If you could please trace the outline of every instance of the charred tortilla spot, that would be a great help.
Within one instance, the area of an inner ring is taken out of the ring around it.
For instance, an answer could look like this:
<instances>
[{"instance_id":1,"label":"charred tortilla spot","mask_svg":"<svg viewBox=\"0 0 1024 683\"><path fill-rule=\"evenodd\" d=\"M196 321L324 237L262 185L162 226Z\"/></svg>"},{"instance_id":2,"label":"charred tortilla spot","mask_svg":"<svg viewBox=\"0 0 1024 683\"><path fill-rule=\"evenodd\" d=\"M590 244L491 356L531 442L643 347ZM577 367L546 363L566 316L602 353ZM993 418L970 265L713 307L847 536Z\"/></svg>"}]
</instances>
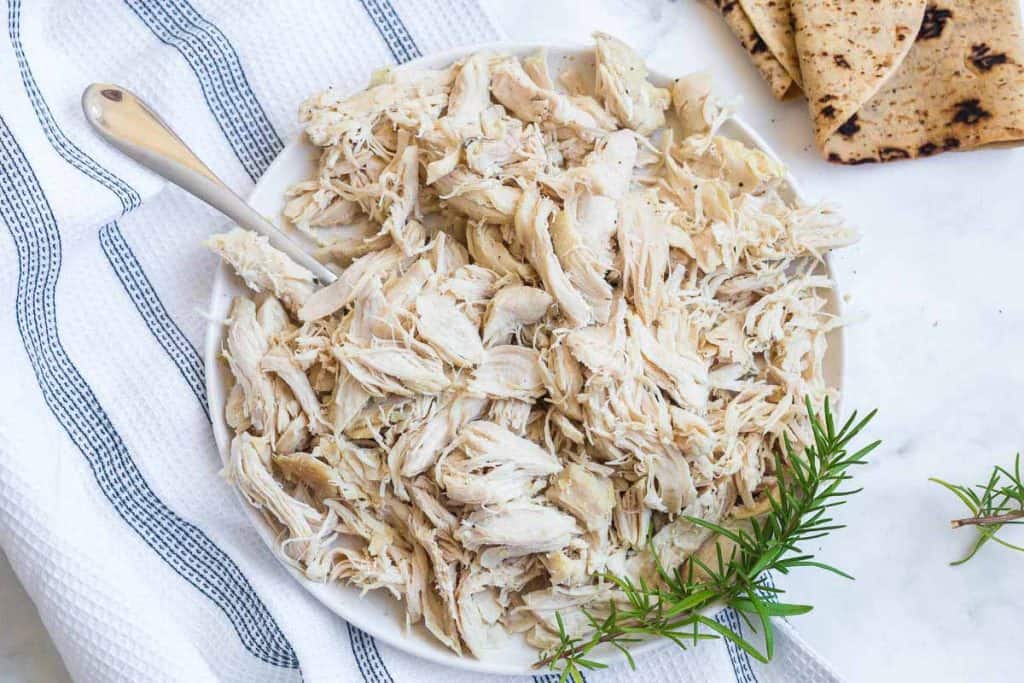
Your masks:
<instances>
[{"instance_id":1,"label":"charred tortilla spot","mask_svg":"<svg viewBox=\"0 0 1024 683\"><path fill-rule=\"evenodd\" d=\"M861 130L858 120L859 116L854 113L843 125L838 128L838 132L846 138L850 138L852 137Z\"/></svg>"},{"instance_id":2,"label":"charred tortilla spot","mask_svg":"<svg viewBox=\"0 0 1024 683\"><path fill-rule=\"evenodd\" d=\"M834 106L828 105L821 110L821 114L826 117L831 119L835 118L837 112Z\"/></svg>"},{"instance_id":3,"label":"charred tortilla spot","mask_svg":"<svg viewBox=\"0 0 1024 683\"><path fill-rule=\"evenodd\" d=\"M890 161L910 158L910 153L904 149L896 147L885 147L880 150L880 154L882 161Z\"/></svg>"},{"instance_id":4,"label":"charred tortilla spot","mask_svg":"<svg viewBox=\"0 0 1024 683\"><path fill-rule=\"evenodd\" d=\"M878 162L878 159L871 157L865 157L863 158L846 160L844 163L855 166L860 165L876 163Z\"/></svg>"},{"instance_id":5,"label":"charred tortilla spot","mask_svg":"<svg viewBox=\"0 0 1024 683\"><path fill-rule=\"evenodd\" d=\"M828 157L828 161L833 162L842 162L842 159L839 154L832 152L834 153L830 153Z\"/></svg>"},{"instance_id":6,"label":"charred tortilla spot","mask_svg":"<svg viewBox=\"0 0 1024 683\"><path fill-rule=\"evenodd\" d=\"M844 55L836 54L833 58L836 65L840 67L840 68L849 69L852 67L847 60Z\"/></svg>"},{"instance_id":7,"label":"charred tortilla spot","mask_svg":"<svg viewBox=\"0 0 1024 683\"><path fill-rule=\"evenodd\" d=\"M992 114L984 109L980 106L980 100L976 98L971 98L959 102L955 105L956 111L953 117L953 122L969 125L975 125L980 121L987 118L991 118Z\"/></svg>"},{"instance_id":8,"label":"charred tortilla spot","mask_svg":"<svg viewBox=\"0 0 1024 683\"><path fill-rule=\"evenodd\" d=\"M972 50L969 58L976 68L982 71L990 71L994 66L1007 63L1008 59L1007 55L1003 53L992 53L990 47L983 43L972 46Z\"/></svg>"},{"instance_id":9,"label":"charred tortilla spot","mask_svg":"<svg viewBox=\"0 0 1024 683\"><path fill-rule=\"evenodd\" d=\"M751 37L753 42L750 48L751 54L760 54L768 51L768 47L762 37L755 32Z\"/></svg>"},{"instance_id":10,"label":"charred tortilla spot","mask_svg":"<svg viewBox=\"0 0 1024 683\"><path fill-rule=\"evenodd\" d=\"M933 142L928 142L918 148L918 154L925 157L933 155L937 151L938 147Z\"/></svg>"},{"instance_id":11,"label":"charred tortilla spot","mask_svg":"<svg viewBox=\"0 0 1024 683\"><path fill-rule=\"evenodd\" d=\"M818 103L823 104L827 103L836 99L837 99L835 95L827 94L818 99Z\"/></svg>"},{"instance_id":12,"label":"charred tortilla spot","mask_svg":"<svg viewBox=\"0 0 1024 683\"><path fill-rule=\"evenodd\" d=\"M737 0L729 0L724 2L721 0L716 0L723 14L727 14L734 10L737 4Z\"/></svg>"},{"instance_id":13,"label":"charred tortilla spot","mask_svg":"<svg viewBox=\"0 0 1024 683\"><path fill-rule=\"evenodd\" d=\"M939 8L936 4L927 6L917 40L924 40L937 38L941 35L946 24L953 15L951 10Z\"/></svg>"},{"instance_id":14,"label":"charred tortilla spot","mask_svg":"<svg viewBox=\"0 0 1024 683\"><path fill-rule=\"evenodd\" d=\"M955 137L947 137L944 141L943 145L943 149L948 150L955 149L960 147L960 140Z\"/></svg>"}]
</instances>

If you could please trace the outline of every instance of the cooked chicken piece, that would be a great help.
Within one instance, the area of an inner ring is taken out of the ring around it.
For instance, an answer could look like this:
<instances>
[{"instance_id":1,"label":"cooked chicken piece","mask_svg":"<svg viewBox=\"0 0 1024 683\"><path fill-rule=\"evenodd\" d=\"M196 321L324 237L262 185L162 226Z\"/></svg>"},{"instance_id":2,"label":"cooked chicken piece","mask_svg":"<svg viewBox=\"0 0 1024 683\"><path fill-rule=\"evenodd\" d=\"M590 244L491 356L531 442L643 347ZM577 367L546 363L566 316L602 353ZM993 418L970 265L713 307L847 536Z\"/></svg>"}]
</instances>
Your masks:
<instances>
[{"instance_id":1,"label":"cooked chicken piece","mask_svg":"<svg viewBox=\"0 0 1024 683\"><path fill-rule=\"evenodd\" d=\"M652 510L643 503L646 497L646 481L642 479L637 481L620 493L614 511L614 523L616 532L623 543L636 550L642 550L647 543L651 521Z\"/></svg>"},{"instance_id":2,"label":"cooked chicken piece","mask_svg":"<svg viewBox=\"0 0 1024 683\"><path fill-rule=\"evenodd\" d=\"M457 567L445 553L438 542L438 531L429 521L425 514L418 509L414 509L410 514L409 527L415 539L426 552L430 560L438 593L454 624L457 619L457 610L455 602L455 587L457 576Z\"/></svg>"},{"instance_id":3,"label":"cooked chicken piece","mask_svg":"<svg viewBox=\"0 0 1024 683\"><path fill-rule=\"evenodd\" d=\"M500 184L497 180L480 176L467 170L458 169L438 179L434 184L440 198L446 206L473 220L498 223L511 222L522 192L519 188Z\"/></svg>"},{"instance_id":4,"label":"cooked chicken piece","mask_svg":"<svg viewBox=\"0 0 1024 683\"><path fill-rule=\"evenodd\" d=\"M499 286L499 275L492 270L474 264L459 268L448 278L441 283L439 287L440 293L453 296L460 305L462 311L478 326L482 324L484 312L490 299Z\"/></svg>"},{"instance_id":5,"label":"cooked chicken piece","mask_svg":"<svg viewBox=\"0 0 1024 683\"><path fill-rule=\"evenodd\" d=\"M258 308L256 314L257 320L265 336L270 342L295 329L289 319L288 314L278 299L268 296Z\"/></svg>"},{"instance_id":6,"label":"cooked chicken piece","mask_svg":"<svg viewBox=\"0 0 1024 683\"><path fill-rule=\"evenodd\" d=\"M514 399L493 399L488 411L488 419L516 434L525 435L533 412L533 404L528 402Z\"/></svg>"},{"instance_id":7,"label":"cooked chicken piece","mask_svg":"<svg viewBox=\"0 0 1024 683\"><path fill-rule=\"evenodd\" d=\"M269 444L265 438L256 437L244 432L235 436L231 442L230 455L223 472L225 479L239 489L251 505L268 513L272 519L285 526L292 540L307 540L313 536L313 531L323 520L323 516L310 506L288 495L269 470L271 455Z\"/></svg>"},{"instance_id":8,"label":"cooked chicken piece","mask_svg":"<svg viewBox=\"0 0 1024 683\"><path fill-rule=\"evenodd\" d=\"M582 411L579 405L578 398L583 386L584 379L580 365L566 345L559 342L551 346L541 354L541 373L545 387L549 395L548 400L567 416L577 420L582 420Z\"/></svg>"},{"instance_id":9,"label":"cooked chicken piece","mask_svg":"<svg viewBox=\"0 0 1024 683\"><path fill-rule=\"evenodd\" d=\"M468 251L465 246L444 232L440 230L426 253L426 255L438 278L444 278L450 276L460 268L470 264L470 259Z\"/></svg>"},{"instance_id":10,"label":"cooked chicken piece","mask_svg":"<svg viewBox=\"0 0 1024 683\"><path fill-rule=\"evenodd\" d=\"M565 199L581 190L586 195L607 197L614 200L619 200L629 191L634 169L637 164L638 151L637 136L629 130L619 130L605 135L596 141L593 150L588 153L580 165L570 169L547 183ZM614 231L613 227L606 230L606 238L610 239Z\"/></svg>"},{"instance_id":11,"label":"cooked chicken piece","mask_svg":"<svg viewBox=\"0 0 1024 683\"><path fill-rule=\"evenodd\" d=\"M239 297L233 301L223 355L243 395L242 415L250 421L254 429L261 434L273 429L273 416L276 402L271 378L263 371L261 364L269 345L263 329L257 321L255 305L251 301ZM237 416L234 421L241 422Z\"/></svg>"},{"instance_id":12,"label":"cooked chicken piece","mask_svg":"<svg viewBox=\"0 0 1024 683\"><path fill-rule=\"evenodd\" d=\"M441 293L453 295L460 303L471 305L487 304L497 290L500 277L494 270L474 264L459 268L448 278L442 282L439 288Z\"/></svg>"},{"instance_id":13,"label":"cooked chicken piece","mask_svg":"<svg viewBox=\"0 0 1024 683\"><path fill-rule=\"evenodd\" d=\"M590 622L583 610L585 608L596 616L607 609L613 594L609 586L598 584L574 587L556 586L544 589L532 591L523 595L523 606L519 609L530 612L539 626L527 636L528 641L540 648L546 648L557 642L555 635L559 632L559 617L567 633L578 636L586 631Z\"/></svg>"},{"instance_id":14,"label":"cooked chicken piece","mask_svg":"<svg viewBox=\"0 0 1024 683\"><path fill-rule=\"evenodd\" d=\"M697 491L692 479L689 463L677 448L668 446L657 450L649 450L644 458L648 475L647 496L644 502L647 507L673 515L678 514L683 507L691 503L697 496Z\"/></svg>"},{"instance_id":15,"label":"cooked chicken piece","mask_svg":"<svg viewBox=\"0 0 1024 683\"><path fill-rule=\"evenodd\" d=\"M303 415L298 415L290 421L286 427L276 436L273 445L273 450L278 453L285 454L293 453L304 450L308 447L311 437L307 418Z\"/></svg>"},{"instance_id":16,"label":"cooked chicken piece","mask_svg":"<svg viewBox=\"0 0 1024 683\"><path fill-rule=\"evenodd\" d=\"M548 291L558 304L560 312L573 327L584 327L592 321L592 312L580 293L570 282L555 254L548 225L556 205L551 200L541 197L535 186L524 191L516 212L515 225L516 238L522 246L529 262L535 268Z\"/></svg>"},{"instance_id":17,"label":"cooked chicken piece","mask_svg":"<svg viewBox=\"0 0 1024 683\"><path fill-rule=\"evenodd\" d=\"M549 71L547 61L548 57L546 48L540 48L535 52L528 56L522 59L522 66L524 70L537 87L546 90L555 90L555 86L553 82Z\"/></svg>"},{"instance_id":18,"label":"cooked chicken piece","mask_svg":"<svg viewBox=\"0 0 1024 683\"><path fill-rule=\"evenodd\" d=\"M459 582L456 596L459 618L459 629L463 640L474 655L481 658L500 646L506 638L504 631L499 622L505 612L498 599L498 590L492 586L497 581L488 573L478 569L463 574Z\"/></svg>"},{"instance_id":19,"label":"cooked chicken piece","mask_svg":"<svg viewBox=\"0 0 1024 683\"><path fill-rule=\"evenodd\" d=\"M655 322L665 297L665 282L669 261L666 222L659 212L657 196L652 192L630 193L622 200L618 230L618 241L621 252L622 288L627 298L645 322L649 324Z\"/></svg>"},{"instance_id":20,"label":"cooked chicken piece","mask_svg":"<svg viewBox=\"0 0 1024 683\"><path fill-rule=\"evenodd\" d=\"M613 293L612 287L604 278L606 268L585 240L579 227L578 202L567 203L566 209L558 213L551 226L551 235L554 250L568 278L570 284L577 289L589 307L595 321L602 324L608 320ZM590 243L601 245L600 241ZM610 227L614 231L614 221Z\"/></svg>"},{"instance_id":21,"label":"cooked chicken piece","mask_svg":"<svg viewBox=\"0 0 1024 683\"><path fill-rule=\"evenodd\" d=\"M404 488L399 477L414 477L433 466L441 452L448 447L463 425L482 416L487 407L487 400L476 397L461 395L449 399L439 407L433 414L416 426L401 435L388 456L388 465L392 474L393 484L400 496L404 494Z\"/></svg>"},{"instance_id":22,"label":"cooked chicken piece","mask_svg":"<svg viewBox=\"0 0 1024 683\"><path fill-rule=\"evenodd\" d=\"M355 221L361 212L357 202L341 198L330 184L324 184L316 180L310 180L293 185L285 194L287 201L282 213L294 226L316 239L318 231L314 228L346 225Z\"/></svg>"},{"instance_id":23,"label":"cooked chicken piece","mask_svg":"<svg viewBox=\"0 0 1024 683\"><path fill-rule=\"evenodd\" d=\"M434 485L425 477L419 477L408 489L408 493L416 508L424 513L436 529L447 532L454 530L457 524L457 519L439 500Z\"/></svg>"},{"instance_id":24,"label":"cooked chicken piece","mask_svg":"<svg viewBox=\"0 0 1024 683\"><path fill-rule=\"evenodd\" d=\"M537 553L543 553L564 548L579 531L574 519L552 507L533 501L520 500L495 508L484 508L477 510L461 521L456 537L471 551L486 546L499 548L501 557L510 558Z\"/></svg>"},{"instance_id":25,"label":"cooked chicken piece","mask_svg":"<svg viewBox=\"0 0 1024 683\"><path fill-rule=\"evenodd\" d=\"M368 217L362 216L353 223L345 225L318 229L314 236L319 247L313 254L320 260L326 262L336 262L339 266L346 267L356 258L385 248L392 243L390 235L379 233L379 226Z\"/></svg>"},{"instance_id":26,"label":"cooked chicken piece","mask_svg":"<svg viewBox=\"0 0 1024 683\"><path fill-rule=\"evenodd\" d=\"M521 262L512 255L502 240L498 227L482 223L478 223L469 226L467 230L467 240L469 251L476 262L501 276L512 276L525 281L533 281L537 279L536 271L528 264Z\"/></svg>"},{"instance_id":27,"label":"cooked chicken piece","mask_svg":"<svg viewBox=\"0 0 1024 683\"><path fill-rule=\"evenodd\" d=\"M419 148L410 141L408 134L403 131L399 134L398 148L392 161L381 173L380 178L382 201L379 210L385 218L379 232L389 234L396 245L399 246L404 256L411 256L420 246L416 230L406 231L407 222L412 214L417 203L419 187Z\"/></svg>"},{"instance_id":28,"label":"cooked chicken piece","mask_svg":"<svg viewBox=\"0 0 1024 683\"><path fill-rule=\"evenodd\" d=\"M623 298L613 301L608 321L604 324L571 331L565 337L566 343L574 358L593 374L605 374L621 377L627 372L626 343L627 339L625 322L626 308Z\"/></svg>"},{"instance_id":29,"label":"cooked chicken piece","mask_svg":"<svg viewBox=\"0 0 1024 683\"><path fill-rule=\"evenodd\" d=\"M531 402L545 393L540 367L540 360L538 352L528 347L509 345L502 345L486 349L483 362L476 368L468 385L469 391L474 394L497 399L514 399Z\"/></svg>"},{"instance_id":30,"label":"cooked chicken piece","mask_svg":"<svg viewBox=\"0 0 1024 683\"><path fill-rule=\"evenodd\" d=\"M371 281L381 279L395 271L407 259L404 250L396 246L392 246L385 249L367 254L354 260L336 281L312 294L298 312L299 318L304 321L317 320L331 314L348 305L361 295ZM422 244L422 229L416 226L419 237L414 241L408 234L406 245ZM410 224L407 228L412 229L415 224Z\"/></svg>"},{"instance_id":31,"label":"cooked chicken piece","mask_svg":"<svg viewBox=\"0 0 1024 683\"><path fill-rule=\"evenodd\" d=\"M730 506L735 493L730 484L723 484L718 487L705 491L700 497L689 504L679 517L663 526L652 538L652 546L663 567L677 567L687 558L699 549L711 534L709 530L690 521L685 517L698 517L712 523L719 522ZM629 575L657 584L660 580L652 556L649 550L632 558L629 562Z\"/></svg>"},{"instance_id":32,"label":"cooked chicken piece","mask_svg":"<svg viewBox=\"0 0 1024 683\"><path fill-rule=\"evenodd\" d=\"M538 87L517 60L505 59L492 67L491 91L494 98L521 120L531 122L551 121L557 125L570 127L582 134L593 134L601 131L601 123L595 117L578 106L568 97L552 90L548 90Z\"/></svg>"},{"instance_id":33,"label":"cooked chicken piece","mask_svg":"<svg viewBox=\"0 0 1024 683\"><path fill-rule=\"evenodd\" d=\"M466 59L459 68L451 89L446 116L460 128L467 128L472 131L479 131L479 119L484 110L490 106L490 63L493 57L486 53L475 53Z\"/></svg>"},{"instance_id":34,"label":"cooked chicken piece","mask_svg":"<svg viewBox=\"0 0 1024 683\"><path fill-rule=\"evenodd\" d=\"M306 374L296 365L287 349L281 346L276 346L264 354L260 366L262 370L274 373L284 381L288 386L310 421L310 427L313 432L317 433L327 428L318 398L312 387Z\"/></svg>"},{"instance_id":35,"label":"cooked chicken piece","mask_svg":"<svg viewBox=\"0 0 1024 683\"><path fill-rule=\"evenodd\" d=\"M645 135L665 125L664 113L670 102L669 92L665 89L656 87L647 80L647 69L644 63L630 47L608 34L594 33L597 76L596 86L598 97L603 99L606 110L615 115L622 125Z\"/></svg>"},{"instance_id":36,"label":"cooked chicken piece","mask_svg":"<svg viewBox=\"0 0 1024 683\"><path fill-rule=\"evenodd\" d=\"M443 364L439 360L422 356L403 346L382 344L371 348L363 348L345 345L334 350L335 355L349 373L373 397L383 397L390 393L410 397L419 394L438 394L452 384L444 372Z\"/></svg>"},{"instance_id":37,"label":"cooked chicken piece","mask_svg":"<svg viewBox=\"0 0 1024 683\"><path fill-rule=\"evenodd\" d=\"M585 553L571 553L566 550L552 551L540 558L548 574L553 585L568 585L572 586L585 584L590 577L587 570L587 561Z\"/></svg>"},{"instance_id":38,"label":"cooked chicken piece","mask_svg":"<svg viewBox=\"0 0 1024 683\"><path fill-rule=\"evenodd\" d=\"M495 293L487 309L484 320L483 343L488 347L507 343L524 326L538 323L547 313L554 300L546 291L532 287L515 285L511 285L502 288Z\"/></svg>"},{"instance_id":39,"label":"cooked chicken piece","mask_svg":"<svg viewBox=\"0 0 1024 683\"><path fill-rule=\"evenodd\" d=\"M563 467L557 458L533 442L517 435L507 429L492 422L478 420L463 427L452 447L452 452L438 460L436 475L449 500L462 504L475 505L495 505L530 496L545 482L538 479L557 472Z\"/></svg>"},{"instance_id":40,"label":"cooked chicken piece","mask_svg":"<svg viewBox=\"0 0 1024 683\"><path fill-rule=\"evenodd\" d=\"M408 310L412 308L417 298L423 291L432 277L435 273L434 268L429 258L421 257L416 261L403 273L388 280L382 289L384 297L390 307L394 310Z\"/></svg>"},{"instance_id":41,"label":"cooked chicken piece","mask_svg":"<svg viewBox=\"0 0 1024 683\"><path fill-rule=\"evenodd\" d=\"M430 344L442 359L458 367L471 367L481 363L484 353L484 348L480 338L479 329L458 307L451 297L428 292L420 295L416 300L417 329L421 337Z\"/></svg>"},{"instance_id":42,"label":"cooked chicken piece","mask_svg":"<svg viewBox=\"0 0 1024 683\"><path fill-rule=\"evenodd\" d=\"M337 472L327 464L306 453L294 453L290 455L274 455L273 461L284 475L286 480L295 483L301 483L309 486L318 497L323 498L337 497L341 483Z\"/></svg>"},{"instance_id":43,"label":"cooked chicken piece","mask_svg":"<svg viewBox=\"0 0 1024 683\"><path fill-rule=\"evenodd\" d=\"M719 104L712 95L712 79L709 71L701 71L674 80L671 89L671 100L677 115L682 132L684 136L707 134L716 128L728 114Z\"/></svg>"},{"instance_id":44,"label":"cooked chicken piece","mask_svg":"<svg viewBox=\"0 0 1024 683\"><path fill-rule=\"evenodd\" d=\"M627 318L630 336L635 339L645 362L645 373L680 406L702 412L706 409L708 398L708 371L703 361L691 350L677 346L671 349L664 346L637 315L631 313Z\"/></svg>"},{"instance_id":45,"label":"cooked chicken piece","mask_svg":"<svg viewBox=\"0 0 1024 683\"><path fill-rule=\"evenodd\" d=\"M588 470L579 464L570 463L554 478L546 492L547 499L564 510L574 515L587 530L605 534L611 524L613 510L617 503L611 479Z\"/></svg>"},{"instance_id":46,"label":"cooked chicken piece","mask_svg":"<svg viewBox=\"0 0 1024 683\"><path fill-rule=\"evenodd\" d=\"M267 238L242 228L235 228L229 232L211 236L204 244L229 263L250 289L257 292L269 292L282 301L292 310L298 309L313 292L313 276L311 272L291 260L287 255L271 246Z\"/></svg>"},{"instance_id":47,"label":"cooked chicken piece","mask_svg":"<svg viewBox=\"0 0 1024 683\"><path fill-rule=\"evenodd\" d=\"M232 386L229 392L225 407L225 422L236 432L246 431L253 425L249 419L245 393L242 386L237 380Z\"/></svg>"},{"instance_id":48,"label":"cooked chicken piece","mask_svg":"<svg viewBox=\"0 0 1024 683\"><path fill-rule=\"evenodd\" d=\"M338 377L329 410L329 418L335 435L343 433L348 428L370 400L371 396L353 376L341 366L338 371Z\"/></svg>"},{"instance_id":49,"label":"cooked chicken piece","mask_svg":"<svg viewBox=\"0 0 1024 683\"><path fill-rule=\"evenodd\" d=\"M421 121L436 120L447 101L452 77L451 68L437 73L409 80L398 71L391 71L369 89L348 98L337 90L329 89L306 100L300 108L300 120L304 123L307 135L313 144L327 148L342 146L357 149L375 144L371 132L379 121L386 118L392 122L414 127Z\"/></svg>"},{"instance_id":50,"label":"cooked chicken piece","mask_svg":"<svg viewBox=\"0 0 1024 683\"><path fill-rule=\"evenodd\" d=\"M322 436L312 451L312 456L328 463L338 474L336 481L339 491L337 498L354 503L378 506L381 501L381 483L386 477L386 469L381 452L377 449L360 447L342 438Z\"/></svg>"}]
</instances>

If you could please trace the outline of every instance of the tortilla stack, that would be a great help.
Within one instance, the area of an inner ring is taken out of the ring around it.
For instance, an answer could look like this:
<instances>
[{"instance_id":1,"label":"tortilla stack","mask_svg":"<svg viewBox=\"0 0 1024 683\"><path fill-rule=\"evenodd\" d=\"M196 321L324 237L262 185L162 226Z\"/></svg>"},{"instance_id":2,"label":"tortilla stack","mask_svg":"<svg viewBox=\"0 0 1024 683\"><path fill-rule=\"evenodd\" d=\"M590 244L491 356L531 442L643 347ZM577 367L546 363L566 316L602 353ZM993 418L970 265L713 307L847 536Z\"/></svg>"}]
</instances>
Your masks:
<instances>
[{"instance_id":1,"label":"tortilla stack","mask_svg":"<svg viewBox=\"0 0 1024 683\"><path fill-rule=\"evenodd\" d=\"M818 148L831 161L854 164L928 156L943 151L1017 142L1024 139L1024 53L1019 0L736 0L734 9L726 14L727 0L719 5L726 17L740 9L773 60L807 95ZM791 56L797 55L799 67L794 77ZM769 78L774 93L778 85Z\"/></svg>"}]
</instances>

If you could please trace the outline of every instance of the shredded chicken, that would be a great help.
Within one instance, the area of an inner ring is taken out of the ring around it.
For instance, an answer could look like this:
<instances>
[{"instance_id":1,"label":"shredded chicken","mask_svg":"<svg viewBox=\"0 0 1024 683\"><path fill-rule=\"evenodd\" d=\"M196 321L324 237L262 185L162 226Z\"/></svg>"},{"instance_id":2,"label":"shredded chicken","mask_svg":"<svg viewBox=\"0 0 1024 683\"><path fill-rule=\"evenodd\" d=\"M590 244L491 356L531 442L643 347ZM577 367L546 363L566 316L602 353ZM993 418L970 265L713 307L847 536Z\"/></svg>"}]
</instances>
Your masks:
<instances>
[{"instance_id":1,"label":"shredded chicken","mask_svg":"<svg viewBox=\"0 0 1024 683\"><path fill-rule=\"evenodd\" d=\"M388 591L403 602L407 624L419 622L454 652L483 656L514 631L541 648L556 642L558 613L571 634L582 634L622 594L601 577L610 572L658 584L652 546L664 567L675 567L700 550L709 533L687 517L723 522L763 512L776 479L774 451L785 437L799 445L811 439L802 401L836 397L823 375L828 333L839 324L826 307L830 282L819 270L821 255L856 238L828 208L798 206L787 191L781 163L720 133L729 111L713 96L707 74L683 77L667 89L649 81L644 64L629 46L599 33L594 57L553 78L544 52L522 58L480 52L441 70L397 69L378 73L366 91L347 97L331 90L310 98L300 109L307 137L321 151L316 175L290 189L284 214L340 272L336 282L315 291L312 275L251 233L237 229L208 241L255 293L234 300L222 351L234 381L223 410L235 434L224 474L278 528L282 554L310 577Z\"/></svg>"}]
</instances>

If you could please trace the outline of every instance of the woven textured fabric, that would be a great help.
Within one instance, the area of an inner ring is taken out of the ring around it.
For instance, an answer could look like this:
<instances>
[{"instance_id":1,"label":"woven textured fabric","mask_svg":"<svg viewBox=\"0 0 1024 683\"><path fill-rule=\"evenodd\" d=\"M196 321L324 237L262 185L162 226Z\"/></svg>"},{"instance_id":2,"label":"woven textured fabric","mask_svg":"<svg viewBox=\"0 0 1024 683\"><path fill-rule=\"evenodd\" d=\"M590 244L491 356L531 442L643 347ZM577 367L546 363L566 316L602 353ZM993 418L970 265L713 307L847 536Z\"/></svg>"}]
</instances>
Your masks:
<instances>
[{"instance_id":1,"label":"woven textured fabric","mask_svg":"<svg viewBox=\"0 0 1024 683\"><path fill-rule=\"evenodd\" d=\"M296 3L166 0L95 2L10 0L6 6L8 31L0 46L0 216L0 386L0 544L37 607L71 674L81 681L472 681L481 677L419 661L364 634L323 608L285 572L250 527L236 498L218 475L219 462L211 432L200 347L206 300L217 259L199 246L204 237L223 226L223 218L120 156L87 129L78 102L85 84L101 80L121 83L152 104L227 183L244 195L298 130L295 113L303 96L329 85L348 91L364 85L372 69L456 46L496 40L497 32L474 0L342 0ZM725 643L705 643L685 653L668 647L639 659L636 674L623 667L587 675L588 680L830 681L835 676L781 623L779 658L764 668Z\"/></svg>"}]
</instances>

